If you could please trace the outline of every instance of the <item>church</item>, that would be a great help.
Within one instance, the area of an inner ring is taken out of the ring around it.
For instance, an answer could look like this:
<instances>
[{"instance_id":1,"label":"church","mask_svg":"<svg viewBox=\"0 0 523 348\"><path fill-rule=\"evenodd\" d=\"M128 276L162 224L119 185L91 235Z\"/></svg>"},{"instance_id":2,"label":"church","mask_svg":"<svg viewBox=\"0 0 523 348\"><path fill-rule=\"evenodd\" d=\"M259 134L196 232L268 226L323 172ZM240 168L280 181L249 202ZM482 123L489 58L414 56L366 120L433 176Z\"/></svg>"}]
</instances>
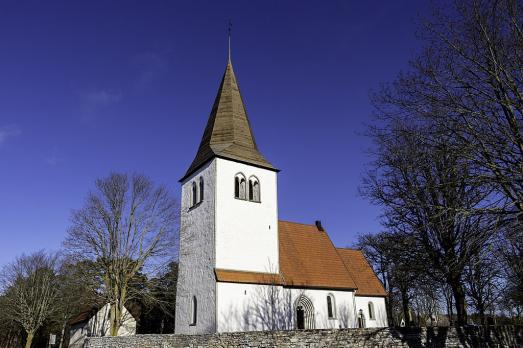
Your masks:
<instances>
[{"instance_id":1,"label":"church","mask_svg":"<svg viewBox=\"0 0 523 348\"><path fill-rule=\"evenodd\" d=\"M344 328L388 326L385 302L387 293L360 250L335 247L319 220L311 224L306 224L279 220L277 187L278 171L259 151L238 85L229 54L226 68L195 158L180 181L182 186L179 273L176 298L175 333L180 334L195 334L243 331Z\"/></svg>"}]
</instances>

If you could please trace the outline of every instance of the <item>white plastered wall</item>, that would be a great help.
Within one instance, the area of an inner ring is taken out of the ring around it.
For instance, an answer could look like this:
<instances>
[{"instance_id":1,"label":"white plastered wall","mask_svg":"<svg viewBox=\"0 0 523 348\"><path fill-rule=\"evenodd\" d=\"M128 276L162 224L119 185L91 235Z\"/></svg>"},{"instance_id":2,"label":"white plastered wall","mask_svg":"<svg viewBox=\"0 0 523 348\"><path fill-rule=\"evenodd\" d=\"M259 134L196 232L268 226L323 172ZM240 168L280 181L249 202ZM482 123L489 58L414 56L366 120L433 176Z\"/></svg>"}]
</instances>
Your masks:
<instances>
[{"instance_id":1,"label":"white plastered wall","mask_svg":"<svg viewBox=\"0 0 523 348\"><path fill-rule=\"evenodd\" d=\"M277 172L252 166L228 160L217 158L216 163L216 201L220 203L216 205L216 268L261 272L279 273L277 194ZM254 176L259 180L260 188L260 203L247 201L234 198L234 178L237 173L242 173L248 181L249 177Z\"/></svg>"},{"instance_id":2,"label":"white plastered wall","mask_svg":"<svg viewBox=\"0 0 523 348\"><path fill-rule=\"evenodd\" d=\"M363 312L365 319L365 326L369 328L382 327L388 326L386 310L385 297L375 297L355 296L356 308L356 313L358 314L361 308ZM375 315L375 319L370 319L369 308L369 302L373 303Z\"/></svg>"},{"instance_id":3,"label":"white plastered wall","mask_svg":"<svg viewBox=\"0 0 523 348\"><path fill-rule=\"evenodd\" d=\"M312 301L314 308L315 329L344 328L356 327L356 323L354 306L355 302L353 291L339 291L331 290L285 288L280 286L268 285L242 284L217 282L217 331L222 332L270 330L272 329L284 330L295 329L295 307L297 299L302 295L306 296ZM327 307L327 297L330 293L335 299L335 315L333 319L328 318Z\"/></svg>"},{"instance_id":4,"label":"white plastered wall","mask_svg":"<svg viewBox=\"0 0 523 348\"><path fill-rule=\"evenodd\" d=\"M215 188L216 158L205 165L189 178L182 183L181 216L179 266L179 276L177 286L175 332L181 334L188 334L211 333L216 331L215 315L216 311L215 302L214 248L215 200ZM191 195L193 181L199 182L201 176L204 181L204 200L192 208ZM191 325L192 314L191 312L193 295L197 300L197 318L196 325Z\"/></svg>"}]
</instances>

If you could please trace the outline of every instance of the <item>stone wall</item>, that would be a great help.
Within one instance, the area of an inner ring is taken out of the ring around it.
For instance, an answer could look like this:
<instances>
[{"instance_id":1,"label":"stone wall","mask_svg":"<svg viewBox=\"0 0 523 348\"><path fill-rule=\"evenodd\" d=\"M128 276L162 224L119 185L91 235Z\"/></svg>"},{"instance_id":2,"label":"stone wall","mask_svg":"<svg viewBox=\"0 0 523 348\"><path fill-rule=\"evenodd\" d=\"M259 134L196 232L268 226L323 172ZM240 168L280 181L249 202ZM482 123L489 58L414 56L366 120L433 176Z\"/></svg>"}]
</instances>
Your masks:
<instances>
[{"instance_id":1,"label":"stone wall","mask_svg":"<svg viewBox=\"0 0 523 348\"><path fill-rule=\"evenodd\" d=\"M127 337L101 337L87 339L85 348L162 348L195 347L201 348L210 347L370 347L374 348L383 347L523 347L523 326L493 326L489 327L446 328L397 328L363 329L317 330L229 333L201 335L139 335Z\"/></svg>"}]
</instances>

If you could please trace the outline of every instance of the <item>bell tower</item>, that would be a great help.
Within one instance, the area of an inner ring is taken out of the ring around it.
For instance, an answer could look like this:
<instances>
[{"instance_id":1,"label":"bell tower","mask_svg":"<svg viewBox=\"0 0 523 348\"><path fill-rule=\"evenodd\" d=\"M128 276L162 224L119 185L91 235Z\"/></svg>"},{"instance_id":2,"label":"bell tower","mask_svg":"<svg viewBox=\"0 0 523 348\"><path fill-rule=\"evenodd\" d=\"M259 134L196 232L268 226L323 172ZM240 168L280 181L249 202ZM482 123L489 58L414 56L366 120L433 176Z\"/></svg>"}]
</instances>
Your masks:
<instances>
[{"instance_id":1,"label":"bell tower","mask_svg":"<svg viewBox=\"0 0 523 348\"><path fill-rule=\"evenodd\" d=\"M176 311L176 333L208 333L216 331L216 306L217 302L215 269L250 272L279 273L277 194L277 169L268 162L258 149L229 55L227 65L195 158L182 179L180 248Z\"/></svg>"}]
</instances>

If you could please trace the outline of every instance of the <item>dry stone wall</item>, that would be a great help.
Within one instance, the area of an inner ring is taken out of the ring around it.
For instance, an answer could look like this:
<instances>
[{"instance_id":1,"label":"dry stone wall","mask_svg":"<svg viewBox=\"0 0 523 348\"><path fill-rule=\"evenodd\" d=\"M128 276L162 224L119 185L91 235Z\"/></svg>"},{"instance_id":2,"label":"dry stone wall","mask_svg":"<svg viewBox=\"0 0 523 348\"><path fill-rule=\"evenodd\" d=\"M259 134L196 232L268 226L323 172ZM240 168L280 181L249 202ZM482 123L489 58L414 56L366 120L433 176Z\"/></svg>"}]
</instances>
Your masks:
<instances>
[{"instance_id":1,"label":"dry stone wall","mask_svg":"<svg viewBox=\"0 0 523 348\"><path fill-rule=\"evenodd\" d=\"M428 347L523 347L523 326L491 326L487 327L448 328L396 328L362 329L316 330L251 332L196 335L139 335L124 337L105 337L89 338L85 344L85 348L167 348L196 347L200 348L213 347L327 347L407 347L411 348Z\"/></svg>"}]
</instances>

